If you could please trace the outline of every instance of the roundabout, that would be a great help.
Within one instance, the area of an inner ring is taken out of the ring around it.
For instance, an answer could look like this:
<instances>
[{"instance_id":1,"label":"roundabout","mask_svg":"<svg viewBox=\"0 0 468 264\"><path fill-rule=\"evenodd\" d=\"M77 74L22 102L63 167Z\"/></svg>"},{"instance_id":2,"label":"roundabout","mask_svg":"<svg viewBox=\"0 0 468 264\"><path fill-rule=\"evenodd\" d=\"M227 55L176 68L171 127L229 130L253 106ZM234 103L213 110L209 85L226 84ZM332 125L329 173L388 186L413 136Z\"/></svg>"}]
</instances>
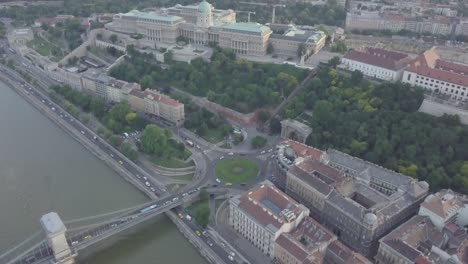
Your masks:
<instances>
[{"instance_id":1,"label":"roundabout","mask_svg":"<svg viewBox=\"0 0 468 264\"><path fill-rule=\"evenodd\" d=\"M259 168L255 161L245 158L238 157L234 157L221 160L222 161L217 162L215 169L215 174L217 178L224 182L231 183L245 183L254 180L259 172Z\"/></svg>"}]
</instances>

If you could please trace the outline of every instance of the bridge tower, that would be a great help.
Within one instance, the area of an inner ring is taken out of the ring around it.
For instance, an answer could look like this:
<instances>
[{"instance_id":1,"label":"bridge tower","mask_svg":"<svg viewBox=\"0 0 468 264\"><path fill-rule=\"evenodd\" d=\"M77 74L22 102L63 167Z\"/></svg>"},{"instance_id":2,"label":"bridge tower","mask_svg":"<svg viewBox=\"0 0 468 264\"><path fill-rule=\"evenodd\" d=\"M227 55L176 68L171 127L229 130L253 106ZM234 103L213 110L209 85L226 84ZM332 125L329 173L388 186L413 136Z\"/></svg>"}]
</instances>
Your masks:
<instances>
[{"instance_id":1,"label":"bridge tower","mask_svg":"<svg viewBox=\"0 0 468 264\"><path fill-rule=\"evenodd\" d=\"M55 262L53 263L60 264L75 264L74 257L77 255L73 253L68 244L65 235L67 229L60 218L58 214L54 212L49 213L44 215L40 218L41 225L47 236L48 243L54 254Z\"/></svg>"}]
</instances>

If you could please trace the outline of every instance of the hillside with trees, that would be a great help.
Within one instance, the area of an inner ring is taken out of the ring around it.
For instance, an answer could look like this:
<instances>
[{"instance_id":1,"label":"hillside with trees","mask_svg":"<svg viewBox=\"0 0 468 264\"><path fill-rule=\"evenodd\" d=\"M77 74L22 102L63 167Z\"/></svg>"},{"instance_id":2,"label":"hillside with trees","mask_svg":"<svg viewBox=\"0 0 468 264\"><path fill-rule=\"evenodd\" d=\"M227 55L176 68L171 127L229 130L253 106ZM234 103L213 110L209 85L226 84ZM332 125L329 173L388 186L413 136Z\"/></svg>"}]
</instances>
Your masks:
<instances>
[{"instance_id":1,"label":"hillside with trees","mask_svg":"<svg viewBox=\"0 0 468 264\"><path fill-rule=\"evenodd\" d=\"M12 18L17 20L17 25L24 26L32 24L37 17L51 17L61 14L68 14L80 17L87 17L94 13L112 13L127 12L133 9L140 10L149 7L169 7L178 4L184 5L193 4L198 4L200 0L104 0L64 0L63 6L54 6L52 9L50 6L32 5L25 7L14 7L0 10L0 16ZM276 9L276 23L295 23L301 25L313 25L322 24L342 26L345 18L345 12L344 7L340 6L335 0L330 0L324 5L314 5L307 3L299 3L289 4L285 7ZM211 0L209 2L219 9L230 9L244 11L254 11L257 13L251 16L252 21L262 23L266 23L271 22L272 7L269 7L241 4L242 0ZM238 13L238 21L247 21L247 17L246 13ZM461 13L465 8L463 2L460 6ZM265 1L263 2L278 3L281 1Z\"/></svg>"},{"instance_id":2,"label":"hillside with trees","mask_svg":"<svg viewBox=\"0 0 468 264\"><path fill-rule=\"evenodd\" d=\"M263 64L244 60L236 60L236 56L232 51L215 48L210 63L200 58L195 59L189 64L182 62L173 62L168 69L163 70L156 64L153 55L140 53L129 48L129 57L124 63L112 69L110 75L130 82L139 81L142 88L155 87L160 83L171 85L197 96L207 97L211 101L244 113L263 107L275 106L281 102L282 98L288 96L294 88L307 74L306 70L296 68L290 65Z\"/></svg>"},{"instance_id":3,"label":"hillside with trees","mask_svg":"<svg viewBox=\"0 0 468 264\"><path fill-rule=\"evenodd\" d=\"M327 68L322 70L319 74L287 107L283 113L284 117L293 118L298 116L306 110L312 110L312 117L301 116L309 121L313 130L307 139L307 144L321 149L334 148L402 173L429 182L432 188L436 189L449 187L461 191L468 191L468 127L461 124L457 116L434 117L417 111L423 99L423 93L421 89L400 83L386 83L379 85L373 85L362 79L362 74L355 73L349 78L340 77L334 69Z\"/></svg>"}]
</instances>

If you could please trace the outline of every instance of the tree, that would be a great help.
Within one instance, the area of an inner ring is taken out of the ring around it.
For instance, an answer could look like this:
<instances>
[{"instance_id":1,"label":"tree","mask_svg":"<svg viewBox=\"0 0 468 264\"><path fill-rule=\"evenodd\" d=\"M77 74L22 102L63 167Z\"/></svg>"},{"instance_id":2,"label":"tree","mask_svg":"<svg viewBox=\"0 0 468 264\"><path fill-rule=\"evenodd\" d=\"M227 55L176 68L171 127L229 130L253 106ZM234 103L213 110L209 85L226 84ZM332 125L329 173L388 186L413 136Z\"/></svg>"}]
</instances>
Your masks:
<instances>
[{"instance_id":1,"label":"tree","mask_svg":"<svg viewBox=\"0 0 468 264\"><path fill-rule=\"evenodd\" d=\"M202 201L208 201L209 197L209 193L205 190L201 190L203 191L200 191L199 195L199 199Z\"/></svg>"},{"instance_id":2,"label":"tree","mask_svg":"<svg viewBox=\"0 0 468 264\"><path fill-rule=\"evenodd\" d=\"M100 118L104 116L105 112L105 100L101 98L97 97L93 97L91 100L90 105L90 109L93 114L98 118Z\"/></svg>"},{"instance_id":3,"label":"tree","mask_svg":"<svg viewBox=\"0 0 468 264\"><path fill-rule=\"evenodd\" d=\"M118 38L119 37L115 34L112 34L109 38L110 41L114 44L117 42Z\"/></svg>"},{"instance_id":4,"label":"tree","mask_svg":"<svg viewBox=\"0 0 468 264\"><path fill-rule=\"evenodd\" d=\"M136 150L132 147L130 143L126 142L124 142L120 147L121 152L128 158L133 161L136 161L138 157L138 154Z\"/></svg>"},{"instance_id":5,"label":"tree","mask_svg":"<svg viewBox=\"0 0 468 264\"><path fill-rule=\"evenodd\" d=\"M194 216L197 224L203 227L205 227L209 224L210 214L210 209L208 205L208 203L204 203L201 205L196 207L196 208L194 211Z\"/></svg>"},{"instance_id":6,"label":"tree","mask_svg":"<svg viewBox=\"0 0 468 264\"><path fill-rule=\"evenodd\" d=\"M149 88L153 85L153 80L151 76L152 75L145 75L140 81L140 83L139 83L143 90Z\"/></svg>"},{"instance_id":7,"label":"tree","mask_svg":"<svg viewBox=\"0 0 468 264\"><path fill-rule=\"evenodd\" d=\"M333 57L333 58L329 60L328 64L333 68L337 68L335 67L338 66L340 63L340 58L337 56Z\"/></svg>"},{"instance_id":8,"label":"tree","mask_svg":"<svg viewBox=\"0 0 468 264\"><path fill-rule=\"evenodd\" d=\"M256 137L252 138L251 143L252 148L260 148L266 145L267 141L267 139L261 136L254 136Z\"/></svg>"},{"instance_id":9,"label":"tree","mask_svg":"<svg viewBox=\"0 0 468 264\"><path fill-rule=\"evenodd\" d=\"M274 47L270 41L267 46L266 52L268 53L266 54L270 54L274 53Z\"/></svg>"},{"instance_id":10,"label":"tree","mask_svg":"<svg viewBox=\"0 0 468 264\"><path fill-rule=\"evenodd\" d=\"M170 50L165 53L164 54L164 62L167 63L172 63L173 61L173 54L172 50Z\"/></svg>"},{"instance_id":11,"label":"tree","mask_svg":"<svg viewBox=\"0 0 468 264\"><path fill-rule=\"evenodd\" d=\"M298 46L297 50L297 54L298 58L301 58L304 54L305 56L306 51L306 47L304 43L300 43Z\"/></svg>"},{"instance_id":12,"label":"tree","mask_svg":"<svg viewBox=\"0 0 468 264\"><path fill-rule=\"evenodd\" d=\"M156 126L157 125L147 125L142 134L140 138L140 146L143 152L150 154L154 154L160 157L166 149L168 143L167 138L163 130Z\"/></svg>"},{"instance_id":13,"label":"tree","mask_svg":"<svg viewBox=\"0 0 468 264\"><path fill-rule=\"evenodd\" d=\"M354 70L351 74L351 80L352 84L356 85L360 83L361 82L363 78L363 74L362 72L358 70Z\"/></svg>"},{"instance_id":14,"label":"tree","mask_svg":"<svg viewBox=\"0 0 468 264\"><path fill-rule=\"evenodd\" d=\"M76 65L76 64L78 61L79 60L78 57L74 56L70 58L69 57L67 64L70 66Z\"/></svg>"},{"instance_id":15,"label":"tree","mask_svg":"<svg viewBox=\"0 0 468 264\"><path fill-rule=\"evenodd\" d=\"M128 113L125 117L125 121L126 119L127 124L132 125L134 121L137 116L137 114L133 112Z\"/></svg>"},{"instance_id":16,"label":"tree","mask_svg":"<svg viewBox=\"0 0 468 264\"><path fill-rule=\"evenodd\" d=\"M334 52L342 53L343 54L347 52L348 50L347 46L346 45L343 41L339 41L337 42L332 46L331 51Z\"/></svg>"}]
</instances>

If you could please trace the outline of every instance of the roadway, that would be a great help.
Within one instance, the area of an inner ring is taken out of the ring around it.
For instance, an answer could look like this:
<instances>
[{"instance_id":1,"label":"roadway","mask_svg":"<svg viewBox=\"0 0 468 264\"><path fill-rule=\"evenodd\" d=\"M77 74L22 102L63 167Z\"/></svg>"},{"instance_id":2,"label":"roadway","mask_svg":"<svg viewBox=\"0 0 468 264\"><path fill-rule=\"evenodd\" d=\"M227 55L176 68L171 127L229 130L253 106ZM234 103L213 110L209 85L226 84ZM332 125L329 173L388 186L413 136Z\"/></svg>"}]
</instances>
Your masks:
<instances>
[{"instance_id":1,"label":"roadway","mask_svg":"<svg viewBox=\"0 0 468 264\"><path fill-rule=\"evenodd\" d=\"M129 172L129 175L149 192L156 196L167 196L168 194L163 183L155 177L152 177L146 168L137 162L133 162L129 160L98 135L64 110L48 98L45 94L44 89L53 84L61 84L50 78L45 71L36 66L26 59L18 54L7 51L7 56L19 63L16 67L30 74L37 82L40 86L34 87L23 81L19 74L7 68L0 68L0 72L6 75L22 87L24 91L30 99L35 100L47 108L54 114L69 126L81 133L80 137L83 137L109 156L105 157L117 163L121 168ZM151 122L155 123L164 128L170 128L174 130L174 134L181 141L188 139L192 140L195 145L192 150L192 158L196 165L196 169L194 180L191 185L186 186L182 191L209 185L215 187L219 184L214 173L214 169L218 161L227 157L242 156L256 161L261 166L260 175L265 175L265 168L269 169L270 166L266 164L272 153L273 149L266 148L258 150L238 152L231 150L221 149L206 141L196 136L189 133L185 133L178 128L172 126L163 120L153 118L149 118ZM228 256L230 254L224 244L218 244L205 236L200 236L201 240L215 251L218 256L227 258L227 263L231 262ZM204 229L183 217L184 222L194 233L198 230ZM245 189L249 189L245 184L234 184L231 188ZM258 177L255 182L261 181L265 177ZM179 208L174 210L178 213L183 212ZM239 260L236 256L234 260Z\"/></svg>"},{"instance_id":2,"label":"roadway","mask_svg":"<svg viewBox=\"0 0 468 264\"><path fill-rule=\"evenodd\" d=\"M110 159L118 163L121 167L129 172L133 175L134 179L147 188L147 191L152 193L156 196L164 196L168 194L162 185L158 184L157 180L150 176L142 176L146 174L138 165L130 161L98 135L89 129L77 119L72 116L51 100L40 90L27 83L17 74L12 74L11 70L0 67L0 73L8 77L12 84L22 88L23 93L31 100L35 101L43 107L49 109L48 113L52 114L80 133L82 138L83 137L92 143L105 153L107 153ZM242 261L236 256L231 259L231 253L224 244L220 245L216 244L205 235L199 237L204 244L209 247L222 259L227 263ZM194 233L206 231L202 227L198 226L194 222L184 218L183 221ZM198 188L205 184L210 180L206 177L198 177L196 181L193 185L186 187L186 189L194 188ZM196 174L200 176L206 175L206 162L201 162L197 164L197 170ZM23 67L31 69L35 66L27 64L28 60L23 60ZM199 159L204 159L203 154L197 153ZM183 212L183 209L179 208L174 211L178 213ZM74 240L71 238L71 243L80 239ZM21 263L35 263L33 262L18 262ZM32 75L34 71L27 71ZM43 77L45 82L48 77ZM24 258L23 261L25 261L29 258Z\"/></svg>"}]
</instances>

